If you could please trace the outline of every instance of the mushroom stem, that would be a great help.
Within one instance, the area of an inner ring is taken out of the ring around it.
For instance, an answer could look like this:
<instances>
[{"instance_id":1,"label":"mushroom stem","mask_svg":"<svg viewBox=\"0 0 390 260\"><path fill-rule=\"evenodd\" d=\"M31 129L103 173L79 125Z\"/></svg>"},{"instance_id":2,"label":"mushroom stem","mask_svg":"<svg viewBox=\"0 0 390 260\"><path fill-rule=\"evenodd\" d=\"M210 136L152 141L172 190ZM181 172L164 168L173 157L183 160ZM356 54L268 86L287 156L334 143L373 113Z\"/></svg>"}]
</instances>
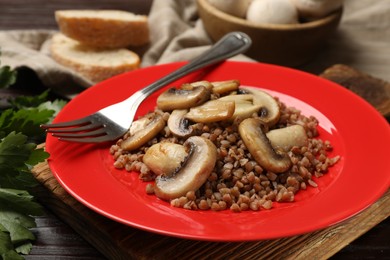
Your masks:
<instances>
[{"instance_id":1,"label":"mushroom stem","mask_svg":"<svg viewBox=\"0 0 390 260\"><path fill-rule=\"evenodd\" d=\"M289 157L286 153L279 153L275 151L265 133L263 130L264 125L260 118L248 118L239 123L239 133L243 141L250 153L256 161L258 163L264 168L275 173L279 173L287 171L291 165L291 161Z\"/></svg>"},{"instance_id":2,"label":"mushroom stem","mask_svg":"<svg viewBox=\"0 0 390 260\"><path fill-rule=\"evenodd\" d=\"M266 135L270 141L273 148L281 149L287 153L293 146L303 147L301 146L306 146L308 142L308 138L305 130L303 126L299 125L292 125L286 127L269 131Z\"/></svg>"}]
</instances>

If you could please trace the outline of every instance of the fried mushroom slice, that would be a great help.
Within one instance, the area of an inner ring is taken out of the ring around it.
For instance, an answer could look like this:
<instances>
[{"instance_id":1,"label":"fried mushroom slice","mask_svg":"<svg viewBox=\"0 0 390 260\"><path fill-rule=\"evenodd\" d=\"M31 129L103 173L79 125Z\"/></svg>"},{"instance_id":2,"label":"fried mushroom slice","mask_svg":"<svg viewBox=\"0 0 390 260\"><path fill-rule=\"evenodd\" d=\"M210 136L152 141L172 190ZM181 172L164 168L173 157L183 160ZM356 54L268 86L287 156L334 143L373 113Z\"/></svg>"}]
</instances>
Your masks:
<instances>
[{"instance_id":1,"label":"fried mushroom slice","mask_svg":"<svg viewBox=\"0 0 390 260\"><path fill-rule=\"evenodd\" d=\"M173 110L171 113L167 122L168 127L171 132L172 133L177 136L182 137L186 137L190 136L193 132L194 131L190 124L189 120L185 117L188 111L187 109L180 109L176 110Z\"/></svg>"},{"instance_id":2,"label":"fried mushroom slice","mask_svg":"<svg viewBox=\"0 0 390 260\"><path fill-rule=\"evenodd\" d=\"M240 94L238 95L234 94L232 95L228 95L220 98L217 100L224 101L234 101L235 103L235 110L233 115L230 119L230 121L234 121L237 118L244 119L250 117L255 113L256 113L260 110L261 106L259 105L254 105L253 102L253 95L251 94Z\"/></svg>"},{"instance_id":3,"label":"fried mushroom slice","mask_svg":"<svg viewBox=\"0 0 390 260\"><path fill-rule=\"evenodd\" d=\"M208 90L212 90L213 86L209 81L204 80L202 81L198 81L190 83L185 83L181 85L181 89L186 90L191 90L195 88L195 87L202 86L206 87Z\"/></svg>"},{"instance_id":4,"label":"fried mushroom slice","mask_svg":"<svg viewBox=\"0 0 390 260\"><path fill-rule=\"evenodd\" d=\"M277 101L269 94L264 91L258 89L246 87L241 88L241 92L253 94L253 104L261 106L260 110L259 115L264 123L269 127L273 126L279 121L280 117L281 114L279 105Z\"/></svg>"},{"instance_id":5,"label":"fried mushroom slice","mask_svg":"<svg viewBox=\"0 0 390 260\"><path fill-rule=\"evenodd\" d=\"M272 146L277 149L281 149L286 152L290 151L290 149L294 146L300 147L307 146L308 142L308 138L305 130L302 125L292 125L286 127L270 130L266 135L270 141Z\"/></svg>"},{"instance_id":6,"label":"fried mushroom slice","mask_svg":"<svg viewBox=\"0 0 390 260\"><path fill-rule=\"evenodd\" d=\"M279 173L287 171L291 165L291 161L289 157L286 153L280 152L276 152L272 146L263 129L264 125L260 118L248 118L239 123L239 133L244 143L256 162L264 168L275 173Z\"/></svg>"},{"instance_id":7,"label":"fried mushroom slice","mask_svg":"<svg viewBox=\"0 0 390 260\"><path fill-rule=\"evenodd\" d=\"M225 81L219 81L213 82L211 83L213 87L212 90L213 93L220 94L225 94L234 91L238 89L240 85L240 82L237 80L229 80Z\"/></svg>"},{"instance_id":8,"label":"fried mushroom slice","mask_svg":"<svg viewBox=\"0 0 390 260\"><path fill-rule=\"evenodd\" d=\"M143 157L143 163L145 163L151 171L157 175L171 176L172 174L176 172L178 168L180 168L185 159L188 155L184 146L179 144L165 142L163 143L157 143L148 148Z\"/></svg>"},{"instance_id":9,"label":"fried mushroom slice","mask_svg":"<svg viewBox=\"0 0 390 260\"><path fill-rule=\"evenodd\" d=\"M164 111L171 111L177 109L186 109L203 104L205 102L210 99L211 94L210 90L203 86L198 86L191 89L181 89L171 88L163 92L157 99L157 107Z\"/></svg>"},{"instance_id":10,"label":"fried mushroom slice","mask_svg":"<svg viewBox=\"0 0 390 260\"><path fill-rule=\"evenodd\" d=\"M129 137L123 140L120 144L120 146L123 150L130 151L134 150L139 148L153 138L165 127L166 123L162 116L158 114L154 114L154 116L147 122L143 128L138 129L129 135ZM142 120L146 120L148 119L144 119Z\"/></svg>"},{"instance_id":11,"label":"fried mushroom slice","mask_svg":"<svg viewBox=\"0 0 390 260\"><path fill-rule=\"evenodd\" d=\"M217 150L214 144L208 139L198 136L193 136L188 138L186 142L182 145L189 149L188 156L185 162L176 173L169 177L161 175L156 177L154 189L155 195L159 198L167 201L184 196L189 191L195 191L199 189L209 177L213 170L217 159Z\"/></svg>"},{"instance_id":12,"label":"fried mushroom slice","mask_svg":"<svg viewBox=\"0 0 390 260\"><path fill-rule=\"evenodd\" d=\"M244 102L253 102L253 95L251 94L230 94L232 95L227 95L219 98L219 100L224 101L233 101L237 103Z\"/></svg>"},{"instance_id":13,"label":"fried mushroom slice","mask_svg":"<svg viewBox=\"0 0 390 260\"><path fill-rule=\"evenodd\" d=\"M199 123L208 123L217 122L229 119L233 116L235 109L235 101L222 101L218 100L211 100L199 106L191 108L185 116L187 118L194 122Z\"/></svg>"}]
</instances>

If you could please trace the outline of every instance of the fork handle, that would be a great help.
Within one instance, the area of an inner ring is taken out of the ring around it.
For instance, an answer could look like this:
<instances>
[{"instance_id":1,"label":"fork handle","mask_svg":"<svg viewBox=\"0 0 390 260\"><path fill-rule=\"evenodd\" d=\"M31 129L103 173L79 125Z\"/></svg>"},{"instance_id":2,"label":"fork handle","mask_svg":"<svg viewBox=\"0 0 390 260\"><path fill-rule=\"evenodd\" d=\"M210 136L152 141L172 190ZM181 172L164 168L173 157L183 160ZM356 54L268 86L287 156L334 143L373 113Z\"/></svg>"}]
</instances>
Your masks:
<instances>
[{"instance_id":1,"label":"fork handle","mask_svg":"<svg viewBox=\"0 0 390 260\"><path fill-rule=\"evenodd\" d=\"M208 50L199 56L182 67L162 78L161 78L150 85L140 90L142 96L146 98L157 90L176 80L181 78L186 75L190 73L205 67L212 65L246 51L250 47L252 42L249 36L242 32L232 32L227 34L216 43Z\"/></svg>"}]
</instances>

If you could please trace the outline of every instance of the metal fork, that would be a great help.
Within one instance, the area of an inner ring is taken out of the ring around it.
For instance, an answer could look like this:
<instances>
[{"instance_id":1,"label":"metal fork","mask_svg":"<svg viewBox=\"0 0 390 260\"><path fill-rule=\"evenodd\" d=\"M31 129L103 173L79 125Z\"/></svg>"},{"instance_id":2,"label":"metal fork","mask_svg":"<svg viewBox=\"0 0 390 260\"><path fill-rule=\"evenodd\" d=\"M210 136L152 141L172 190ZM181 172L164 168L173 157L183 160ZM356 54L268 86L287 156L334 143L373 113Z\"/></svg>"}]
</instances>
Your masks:
<instances>
[{"instance_id":1,"label":"metal fork","mask_svg":"<svg viewBox=\"0 0 390 260\"><path fill-rule=\"evenodd\" d=\"M251 46L251 39L245 34L241 32L233 32L226 35L207 51L180 68L146 87L136 92L131 96L123 101L106 107L86 117L71 121L52 124L44 124L40 127L59 139L64 141L90 143L97 143L116 140L122 136L127 132L131 125L139 105L149 96L156 91L170 83L190 73L210 65L215 64L233 56L244 52Z\"/></svg>"}]
</instances>

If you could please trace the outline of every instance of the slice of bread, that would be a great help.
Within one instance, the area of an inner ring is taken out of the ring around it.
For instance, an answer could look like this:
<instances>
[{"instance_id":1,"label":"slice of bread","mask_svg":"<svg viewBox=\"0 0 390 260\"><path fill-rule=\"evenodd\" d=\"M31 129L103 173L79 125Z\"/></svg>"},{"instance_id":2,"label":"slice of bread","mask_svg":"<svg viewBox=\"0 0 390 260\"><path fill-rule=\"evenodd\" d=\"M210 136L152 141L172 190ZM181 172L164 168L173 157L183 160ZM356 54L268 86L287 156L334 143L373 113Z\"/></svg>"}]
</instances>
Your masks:
<instances>
[{"instance_id":1,"label":"slice of bread","mask_svg":"<svg viewBox=\"0 0 390 260\"><path fill-rule=\"evenodd\" d=\"M115 49L105 49L95 48L81 44L77 41L71 39L60 33L53 35L50 50L52 58L64 66L70 68L94 83L96 83L116 75L139 68L140 60L139 56L135 53L125 48Z\"/></svg>"},{"instance_id":2,"label":"slice of bread","mask_svg":"<svg viewBox=\"0 0 390 260\"><path fill-rule=\"evenodd\" d=\"M148 17L144 15L136 15L130 12L115 10L59 10L55 12L55 18L61 32L65 35L86 45L103 48L121 48L135 46L141 46L149 43L149 36Z\"/></svg>"}]
</instances>

